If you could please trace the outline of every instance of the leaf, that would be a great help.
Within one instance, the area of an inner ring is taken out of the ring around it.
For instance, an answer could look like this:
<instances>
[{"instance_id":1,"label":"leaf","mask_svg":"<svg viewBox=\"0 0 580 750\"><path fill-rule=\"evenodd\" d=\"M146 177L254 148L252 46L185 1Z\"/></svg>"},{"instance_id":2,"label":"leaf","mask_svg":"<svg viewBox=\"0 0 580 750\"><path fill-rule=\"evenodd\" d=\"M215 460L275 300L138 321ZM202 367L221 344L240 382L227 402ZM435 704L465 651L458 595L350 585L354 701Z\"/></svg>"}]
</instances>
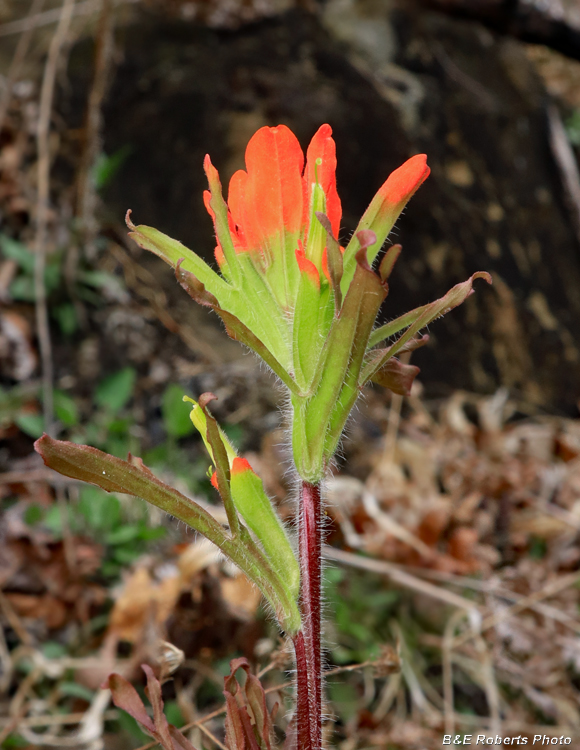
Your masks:
<instances>
[{"instance_id":1,"label":"leaf","mask_svg":"<svg viewBox=\"0 0 580 750\"><path fill-rule=\"evenodd\" d=\"M372 264L405 205L429 174L429 168L426 163L426 156L419 154L412 157L392 173L376 194L365 212L345 250L343 258L344 266L344 273L342 281L342 289L344 294L349 287L355 271L355 258L360 249L359 237L361 230L371 230L375 232L377 240L373 249L369 249L367 254L368 262Z\"/></svg>"},{"instance_id":2,"label":"leaf","mask_svg":"<svg viewBox=\"0 0 580 750\"><path fill-rule=\"evenodd\" d=\"M126 144L110 155L102 152L98 155L92 168L91 173L95 188L98 191L102 190L108 186L113 180L127 159L133 151L133 146Z\"/></svg>"},{"instance_id":3,"label":"leaf","mask_svg":"<svg viewBox=\"0 0 580 750\"><path fill-rule=\"evenodd\" d=\"M382 281L387 281L391 274L395 264L401 254L402 248L400 244L392 246L385 254L382 259L379 266L379 274Z\"/></svg>"},{"instance_id":4,"label":"leaf","mask_svg":"<svg viewBox=\"0 0 580 750\"><path fill-rule=\"evenodd\" d=\"M318 220L324 228L327 234L327 259L329 276L334 295L336 313L338 314L342 305L342 301L341 282L343 274L343 261L342 252L338 241L333 234L330 220L323 212L316 212L316 216Z\"/></svg>"},{"instance_id":5,"label":"leaf","mask_svg":"<svg viewBox=\"0 0 580 750\"><path fill-rule=\"evenodd\" d=\"M234 537L240 537L240 523L230 490L230 466L227 449L222 439L220 429L216 421L207 408L208 403L218 398L213 393L205 393L200 396L199 405L206 417L206 438L211 448L211 452L216 469L218 489L225 508L230 528Z\"/></svg>"},{"instance_id":6,"label":"leaf","mask_svg":"<svg viewBox=\"0 0 580 750\"><path fill-rule=\"evenodd\" d=\"M436 313L435 317L446 314L453 307L457 306L462 303L471 292L473 281L477 278L484 278L490 284L492 283L491 276L486 272L478 272L470 277L467 281L459 284L454 287L442 298L432 303L414 309L375 330L372 334L369 341L369 347L374 347L382 341L394 335L405 328L411 325L434 306L441 302L454 292L459 288L463 288L468 284L467 292L459 302L440 313ZM421 327L423 327L428 324L422 324Z\"/></svg>"},{"instance_id":7,"label":"leaf","mask_svg":"<svg viewBox=\"0 0 580 750\"><path fill-rule=\"evenodd\" d=\"M0 234L0 248L5 258L14 260L25 273L31 276L34 274L35 260L34 254L26 245L3 234Z\"/></svg>"},{"instance_id":8,"label":"leaf","mask_svg":"<svg viewBox=\"0 0 580 750\"><path fill-rule=\"evenodd\" d=\"M243 323L234 315L221 307L214 295L207 291L202 282L193 274L184 269L181 259L177 264L175 272L177 280L191 298L200 304L211 307L220 317L224 323L228 334L233 339L239 341L247 346L259 355L264 361L292 392L299 393L297 384L266 345Z\"/></svg>"},{"instance_id":9,"label":"leaf","mask_svg":"<svg viewBox=\"0 0 580 750\"><path fill-rule=\"evenodd\" d=\"M386 350L383 356L375 360L364 369L361 375L361 386L370 379L385 363L388 359L403 350L404 346L423 328L435 319L445 314L462 303L473 291L473 283L475 279L484 278L491 285L492 279L488 272L477 272L464 282L457 284L441 298L428 305L413 311L408 315L413 315L422 310L404 334L390 347Z\"/></svg>"},{"instance_id":10,"label":"leaf","mask_svg":"<svg viewBox=\"0 0 580 750\"><path fill-rule=\"evenodd\" d=\"M20 413L15 416L14 421L19 429L30 437L37 438L43 434L44 424L44 420L42 414L26 413Z\"/></svg>"},{"instance_id":11,"label":"leaf","mask_svg":"<svg viewBox=\"0 0 580 750\"><path fill-rule=\"evenodd\" d=\"M144 225L134 226L130 219L131 211L127 211L126 222L130 231L129 236L141 247L152 252L160 257L175 269L180 260L185 270L192 273L212 292L219 296L219 292L229 289L229 285L198 256L181 243L169 237L156 229Z\"/></svg>"},{"instance_id":12,"label":"leaf","mask_svg":"<svg viewBox=\"0 0 580 750\"><path fill-rule=\"evenodd\" d=\"M182 438L193 433L195 428L190 419L190 410L183 401L183 389L177 384L169 384L163 393L161 407L162 415L165 429L168 435L177 438Z\"/></svg>"},{"instance_id":13,"label":"leaf","mask_svg":"<svg viewBox=\"0 0 580 750\"><path fill-rule=\"evenodd\" d=\"M306 258L303 251L296 250L296 257L300 270L300 276L293 320L293 350L294 366L297 382L306 390L315 373L319 355L323 340L319 332L319 316L321 312L321 294L319 273L315 265L310 260Z\"/></svg>"},{"instance_id":14,"label":"leaf","mask_svg":"<svg viewBox=\"0 0 580 750\"><path fill-rule=\"evenodd\" d=\"M340 314L334 321L320 360L320 378L315 383L317 390L300 412L296 409L294 419L302 419L303 425L294 430L294 453L300 464L298 468L301 476L311 482L319 482L324 470L323 457L329 453L324 446L325 441L338 440L347 417L358 394L358 377L376 315L387 293L386 287L368 265L366 258L367 247L373 242L374 232L361 233L359 240L361 247L356 259L356 270L342 306Z\"/></svg>"},{"instance_id":15,"label":"leaf","mask_svg":"<svg viewBox=\"0 0 580 750\"><path fill-rule=\"evenodd\" d=\"M267 709L265 692L260 680L251 673L250 666L245 656L230 661L230 673L224 679L224 695L226 699L226 743L231 750L271 750L272 718ZM246 673L246 681L242 690L235 678L238 669L243 669Z\"/></svg>"},{"instance_id":16,"label":"leaf","mask_svg":"<svg viewBox=\"0 0 580 750\"><path fill-rule=\"evenodd\" d=\"M153 709L155 728L163 746L171 750L173 750L173 743L169 731L168 722L164 712L164 705L161 692L161 684L156 678L150 666L146 664L142 664L141 666L147 677L147 685L145 691Z\"/></svg>"},{"instance_id":17,"label":"leaf","mask_svg":"<svg viewBox=\"0 0 580 750\"><path fill-rule=\"evenodd\" d=\"M119 492L142 498L179 519L205 536L222 550L257 586L273 607L283 628L291 635L300 628L300 617L296 602L290 597L283 581L277 575L243 526L240 540L231 538L217 521L204 509L195 502L161 481L133 458L132 462L124 461L89 446L56 440L46 435L35 442L35 449L42 457L46 465L66 476L93 484L109 492Z\"/></svg>"},{"instance_id":18,"label":"leaf","mask_svg":"<svg viewBox=\"0 0 580 750\"><path fill-rule=\"evenodd\" d=\"M135 688L123 677L116 673L109 675L107 687L111 690L112 699L115 705L133 717L150 736L155 737L155 725L149 716L144 705Z\"/></svg>"},{"instance_id":19,"label":"leaf","mask_svg":"<svg viewBox=\"0 0 580 750\"><path fill-rule=\"evenodd\" d=\"M93 486L83 486L80 491L80 496L78 506L79 511L86 521L90 529L96 532L106 532L113 528L117 527L121 518L121 506L119 500L115 495L111 495Z\"/></svg>"},{"instance_id":20,"label":"leaf","mask_svg":"<svg viewBox=\"0 0 580 750\"><path fill-rule=\"evenodd\" d=\"M158 479L150 472L89 446L79 445L65 441L59 441L45 435L35 443L35 448L42 457L46 465L67 476L94 484L108 492L120 492L142 498L170 513L207 536L219 546L224 546L228 541L221 527L210 514L191 500Z\"/></svg>"},{"instance_id":21,"label":"leaf","mask_svg":"<svg viewBox=\"0 0 580 750\"><path fill-rule=\"evenodd\" d=\"M386 388L399 395L408 396L415 378L421 370L415 366L401 363L398 359L393 357L386 362L375 374L372 378L372 381Z\"/></svg>"},{"instance_id":22,"label":"leaf","mask_svg":"<svg viewBox=\"0 0 580 750\"><path fill-rule=\"evenodd\" d=\"M263 482L245 459L236 457L232 463L230 488L233 501L244 521L252 531L263 548L272 567L287 586L291 595L297 601L299 592L300 572L297 559L284 527L264 489Z\"/></svg>"},{"instance_id":23,"label":"leaf","mask_svg":"<svg viewBox=\"0 0 580 750\"><path fill-rule=\"evenodd\" d=\"M115 673L110 675L106 684L111 691L113 701L116 706L133 717L146 732L150 736L166 750L196 750L193 746L177 728L169 724L164 713L164 705L161 693L161 684L147 664L141 664L142 668L146 675L147 681L146 693L152 706L154 716L152 720L135 688L122 676Z\"/></svg>"},{"instance_id":24,"label":"leaf","mask_svg":"<svg viewBox=\"0 0 580 750\"><path fill-rule=\"evenodd\" d=\"M115 414L121 410L126 405L133 395L136 378L136 372L134 368L130 367L126 367L102 380L97 387L94 395L95 403L102 408L105 408Z\"/></svg>"},{"instance_id":25,"label":"leaf","mask_svg":"<svg viewBox=\"0 0 580 750\"><path fill-rule=\"evenodd\" d=\"M73 398L63 391L55 390L54 393L54 406L56 417L67 427L72 427L78 424L79 418L77 405Z\"/></svg>"}]
</instances>

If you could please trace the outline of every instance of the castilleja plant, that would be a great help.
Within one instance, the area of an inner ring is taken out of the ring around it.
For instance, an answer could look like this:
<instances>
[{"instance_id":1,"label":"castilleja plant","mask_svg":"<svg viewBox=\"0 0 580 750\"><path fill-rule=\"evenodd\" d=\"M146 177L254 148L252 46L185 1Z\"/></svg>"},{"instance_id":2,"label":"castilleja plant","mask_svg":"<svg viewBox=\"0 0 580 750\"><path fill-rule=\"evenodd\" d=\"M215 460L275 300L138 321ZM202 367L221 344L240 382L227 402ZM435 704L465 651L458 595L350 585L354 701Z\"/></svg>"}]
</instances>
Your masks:
<instances>
[{"instance_id":1,"label":"castilleja plant","mask_svg":"<svg viewBox=\"0 0 580 750\"><path fill-rule=\"evenodd\" d=\"M322 503L320 486L329 468L351 411L366 382L373 381L399 394L408 394L419 368L400 362L395 356L424 344L428 337L418 335L430 322L463 302L471 294L474 278L492 279L482 271L452 288L444 297L408 313L380 327L375 327L377 314L388 293L388 279L402 248L393 245L379 258L380 250L404 206L430 173L424 155L416 155L393 172L374 197L345 248L340 245L341 204L336 189L336 159L331 127L324 124L312 139L305 158L294 134L284 126L260 128L246 149L246 170L237 171L231 179L226 204L217 171L207 155L204 165L209 185L203 201L214 222L217 244L215 254L220 274L181 244L149 226L134 226L127 216L130 235L138 245L157 254L173 267L178 281L195 301L211 308L221 317L229 335L257 353L281 381L289 393L292 453L300 485L298 516L298 554L266 495L261 480L229 442L207 408L214 396L206 393L193 403L192 420L204 439L214 467L212 482L222 497L229 525L225 529L203 508L156 478L137 457L122 461L92 448L42 437L36 445L46 464L66 475L93 483L104 489L139 496L179 518L214 542L260 589L295 648L297 704L290 743L298 750L320 750L322 742L321 577ZM254 714L251 722L230 698L226 742L231 750L270 747L271 740Z\"/></svg>"}]
</instances>

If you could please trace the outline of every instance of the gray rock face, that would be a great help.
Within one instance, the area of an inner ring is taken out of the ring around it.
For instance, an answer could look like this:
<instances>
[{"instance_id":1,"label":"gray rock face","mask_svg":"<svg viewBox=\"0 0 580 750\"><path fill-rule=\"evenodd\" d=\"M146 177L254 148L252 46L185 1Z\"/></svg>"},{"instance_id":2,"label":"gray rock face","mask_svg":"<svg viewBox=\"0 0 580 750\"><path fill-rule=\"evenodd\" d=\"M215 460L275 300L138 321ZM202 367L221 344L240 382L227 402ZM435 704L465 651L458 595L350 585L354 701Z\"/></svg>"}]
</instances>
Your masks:
<instances>
[{"instance_id":1,"label":"gray rock face","mask_svg":"<svg viewBox=\"0 0 580 750\"><path fill-rule=\"evenodd\" d=\"M338 154L338 186L344 209L342 239L347 238L373 195L392 170L415 152L427 152L433 175L414 198L390 239L403 243L403 255L392 278L391 291L384 308L385 320L442 295L448 288L479 269L493 272L494 288L482 285L463 307L431 327L432 343L412 356L431 394L459 387L487 392L505 384L524 402L572 410L580 395L580 257L575 226L564 200L561 181L549 144L546 94L519 42L498 36L478 25L436 14L348 0L334 0L319 18L298 10L232 32L196 27L186 22L166 23L152 17L124 30L124 55L105 112L107 153L129 144L134 150L107 196L108 206L120 216L130 206L136 222L154 225L210 258L214 246L211 224L202 205L203 155L209 151L225 185L233 171L242 166L246 140L260 125L286 123L305 146L321 122L329 122L334 130Z\"/></svg>"}]
</instances>

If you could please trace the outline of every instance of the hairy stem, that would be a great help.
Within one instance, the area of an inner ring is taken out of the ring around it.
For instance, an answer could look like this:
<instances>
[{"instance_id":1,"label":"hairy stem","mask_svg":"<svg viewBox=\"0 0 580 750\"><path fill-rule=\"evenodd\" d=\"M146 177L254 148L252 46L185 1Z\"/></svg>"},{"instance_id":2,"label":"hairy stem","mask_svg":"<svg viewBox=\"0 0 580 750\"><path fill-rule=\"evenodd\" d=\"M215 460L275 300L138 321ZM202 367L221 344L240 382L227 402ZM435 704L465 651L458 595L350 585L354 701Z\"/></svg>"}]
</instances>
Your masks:
<instances>
[{"instance_id":1,"label":"hairy stem","mask_svg":"<svg viewBox=\"0 0 580 750\"><path fill-rule=\"evenodd\" d=\"M321 750L322 742L322 673L321 650L321 555L322 533L322 510L320 486L302 482L299 528L299 553L301 573L301 594L300 598L303 629L294 639L296 658L298 700L297 705L297 726L298 748L302 750Z\"/></svg>"}]
</instances>

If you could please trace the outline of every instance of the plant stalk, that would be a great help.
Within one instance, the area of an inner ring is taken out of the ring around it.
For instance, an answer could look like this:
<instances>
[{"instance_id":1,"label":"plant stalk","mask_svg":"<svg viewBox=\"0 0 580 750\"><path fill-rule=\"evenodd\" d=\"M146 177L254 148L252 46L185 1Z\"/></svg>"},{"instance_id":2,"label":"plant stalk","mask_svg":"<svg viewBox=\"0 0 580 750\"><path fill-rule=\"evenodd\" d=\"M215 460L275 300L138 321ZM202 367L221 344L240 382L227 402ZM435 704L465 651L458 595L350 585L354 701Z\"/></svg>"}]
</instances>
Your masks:
<instances>
[{"instance_id":1,"label":"plant stalk","mask_svg":"<svg viewBox=\"0 0 580 750\"><path fill-rule=\"evenodd\" d=\"M299 557L301 572L301 588L300 601L302 621L302 630L294 639L296 658L297 682L297 737L299 750L322 750L322 672L321 649L321 586L322 506L320 485L302 482L299 527Z\"/></svg>"}]
</instances>

